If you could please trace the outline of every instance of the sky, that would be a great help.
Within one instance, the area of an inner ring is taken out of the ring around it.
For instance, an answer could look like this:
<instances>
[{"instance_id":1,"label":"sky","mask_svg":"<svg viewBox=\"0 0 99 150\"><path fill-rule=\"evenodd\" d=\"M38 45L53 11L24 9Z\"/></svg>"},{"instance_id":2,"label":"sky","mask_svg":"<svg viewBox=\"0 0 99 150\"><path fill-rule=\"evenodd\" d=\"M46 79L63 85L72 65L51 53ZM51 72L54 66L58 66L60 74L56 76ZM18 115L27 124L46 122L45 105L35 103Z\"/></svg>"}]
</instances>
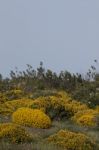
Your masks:
<instances>
[{"instance_id":1,"label":"sky","mask_svg":"<svg viewBox=\"0 0 99 150\"><path fill-rule=\"evenodd\" d=\"M34 69L39 66L40 61L43 61L45 68L49 68L58 73L61 70L67 70L74 73L79 72L83 73L87 71L93 63L94 59L99 60L99 0L0 0L0 72L5 76L9 75L10 70L14 70L15 66L19 68L19 70L23 70L26 68L26 64L32 65Z\"/></svg>"}]
</instances>

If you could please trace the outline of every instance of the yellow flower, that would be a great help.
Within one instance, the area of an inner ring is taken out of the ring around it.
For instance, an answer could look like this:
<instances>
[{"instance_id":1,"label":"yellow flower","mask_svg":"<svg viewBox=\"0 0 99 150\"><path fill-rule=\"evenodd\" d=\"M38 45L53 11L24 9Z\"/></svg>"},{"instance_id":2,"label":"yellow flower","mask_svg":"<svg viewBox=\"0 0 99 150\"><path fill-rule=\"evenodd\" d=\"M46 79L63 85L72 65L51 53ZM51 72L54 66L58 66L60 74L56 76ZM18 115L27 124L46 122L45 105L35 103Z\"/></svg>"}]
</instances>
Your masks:
<instances>
[{"instance_id":1,"label":"yellow flower","mask_svg":"<svg viewBox=\"0 0 99 150\"><path fill-rule=\"evenodd\" d=\"M1 124L0 125L0 139L5 138L7 138L10 142L17 143L31 141L32 140L32 136L26 131L24 131L26 130L18 125L16 125L12 123L3 123Z\"/></svg>"},{"instance_id":2,"label":"yellow flower","mask_svg":"<svg viewBox=\"0 0 99 150\"><path fill-rule=\"evenodd\" d=\"M60 130L59 132L53 135L52 135L48 138L47 139L48 142L50 143L54 143L56 145L63 147L64 149L79 150L85 149L89 150L93 150L94 145L95 143L90 140L87 136L81 133L77 133L65 130Z\"/></svg>"},{"instance_id":3,"label":"yellow flower","mask_svg":"<svg viewBox=\"0 0 99 150\"><path fill-rule=\"evenodd\" d=\"M0 109L0 113L3 114L9 114L13 113L16 109L23 107L28 107L33 104L33 100L28 99L24 98L22 99L15 100L4 102L6 103L1 104Z\"/></svg>"},{"instance_id":4,"label":"yellow flower","mask_svg":"<svg viewBox=\"0 0 99 150\"><path fill-rule=\"evenodd\" d=\"M25 108L21 108L19 109L15 112L13 113L12 117L12 121L15 123L23 125L28 126L39 128L49 128L51 125L51 121L49 117L43 112L41 110L35 109Z\"/></svg>"},{"instance_id":5,"label":"yellow flower","mask_svg":"<svg viewBox=\"0 0 99 150\"><path fill-rule=\"evenodd\" d=\"M96 126L97 125L97 121L96 117L99 116L99 112L95 110L91 109L85 109L87 110L80 111L75 114L72 119L79 124L85 126Z\"/></svg>"}]
</instances>

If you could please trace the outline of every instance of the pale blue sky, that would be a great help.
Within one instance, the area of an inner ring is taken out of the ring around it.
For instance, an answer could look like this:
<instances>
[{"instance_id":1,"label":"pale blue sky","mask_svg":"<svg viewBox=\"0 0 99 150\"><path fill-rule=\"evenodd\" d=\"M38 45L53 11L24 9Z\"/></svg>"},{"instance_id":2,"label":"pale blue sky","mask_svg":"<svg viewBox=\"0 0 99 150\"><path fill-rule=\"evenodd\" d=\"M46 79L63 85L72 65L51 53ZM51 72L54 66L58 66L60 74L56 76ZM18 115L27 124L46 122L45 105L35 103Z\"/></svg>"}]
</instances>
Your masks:
<instances>
[{"instance_id":1,"label":"pale blue sky","mask_svg":"<svg viewBox=\"0 0 99 150\"><path fill-rule=\"evenodd\" d=\"M73 72L84 72L88 70L94 59L99 59L99 0L0 0L0 73L7 75L11 69L14 69L16 65L20 70L26 68L26 64L31 64L35 68L38 66L40 61L43 61L46 68L49 68L57 72L61 70L67 70Z\"/></svg>"}]
</instances>

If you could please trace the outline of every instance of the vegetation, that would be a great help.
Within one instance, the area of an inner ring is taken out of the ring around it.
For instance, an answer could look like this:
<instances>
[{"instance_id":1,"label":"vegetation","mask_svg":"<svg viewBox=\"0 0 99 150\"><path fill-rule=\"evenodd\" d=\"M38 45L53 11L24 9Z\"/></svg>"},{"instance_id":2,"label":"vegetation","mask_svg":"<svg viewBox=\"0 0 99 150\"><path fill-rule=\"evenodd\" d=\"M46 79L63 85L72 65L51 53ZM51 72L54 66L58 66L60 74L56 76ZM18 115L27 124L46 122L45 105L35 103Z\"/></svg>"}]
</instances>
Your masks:
<instances>
[{"instance_id":1,"label":"vegetation","mask_svg":"<svg viewBox=\"0 0 99 150\"><path fill-rule=\"evenodd\" d=\"M47 140L49 141L47 142L51 142L64 148L65 149L79 150L83 149L82 150L86 149L89 150L93 150L94 148L94 142L89 139L86 135L79 133L69 132L71 131L60 130L59 132L55 134L50 136Z\"/></svg>"},{"instance_id":2,"label":"vegetation","mask_svg":"<svg viewBox=\"0 0 99 150\"><path fill-rule=\"evenodd\" d=\"M36 71L29 65L27 65L27 69L24 71L18 71L18 69L11 71L9 78L4 78L0 74L0 150L11 150L15 149L17 150L26 149L33 150L31 149L42 150L60 150L64 149L69 150L99 150L99 74L94 66L90 66L92 67L84 77L80 74L72 74L67 71L62 71L58 74L50 70L45 70L42 61ZM97 60L94 61L97 63Z\"/></svg>"},{"instance_id":3,"label":"vegetation","mask_svg":"<svg viewBox=\"0 0 99 150\"><path fill-rule=\"evenodd\" d=\"M12 117L12 121L15 123L22 125L33 127L40 128L49 128L51 125L51 121L49 117L40 110L36 109L32 110L34 109L26 108L21 108L19 109L13 113Z\"/></svg>"},{"instance_id":4,"label":"vegetation","mask_svg":"<svg viewBox=\"0 0 99 150\"><path fill-rule=\"evenodd\" d=\"M28 142L32 140L32 136L27 132L26 133L25 129L17 125L10 123L3 123L1 124L0 125L0 139L4 139L7 138L10 142L15 143Z\"/></svg>"},{"instance_id":5,"label":"vegetation","mask_svg":"<svg viewBox=\"0 0 99 150\"><path fill-rule=\"evenodd\" d=\"M98 120L99 112L96 110L88 109L86 110L77 112L73 117L73 121L74 120L79 124L85 126L98 126Z\"/></svg>"},{"instance_id":6,"label":"vegetation","mask_svg":"<svg viewBox=\"0 0 99 150\"><path fill-rule=\"evenodd\" d=\"M0 114L4 114L8 115L13 113L13 112L19 108L24 107L28 107L32 105L33 101L31 99L23 98L21 99L10 101L6 101L5 103L1 104L0 110Z\"/></svg>"}]
</instances>

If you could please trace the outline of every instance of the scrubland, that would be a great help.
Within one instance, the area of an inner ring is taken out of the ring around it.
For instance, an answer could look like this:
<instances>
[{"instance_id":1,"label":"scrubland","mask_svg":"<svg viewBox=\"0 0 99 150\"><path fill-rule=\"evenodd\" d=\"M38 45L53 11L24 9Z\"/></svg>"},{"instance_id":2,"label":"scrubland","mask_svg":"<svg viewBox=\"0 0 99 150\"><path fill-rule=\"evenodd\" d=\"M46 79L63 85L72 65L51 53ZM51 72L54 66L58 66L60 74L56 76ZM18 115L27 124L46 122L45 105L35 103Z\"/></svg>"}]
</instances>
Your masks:
<instances>
[{"instance_id":1,"label":"scrubland","mask_svg":"<svg viewBox=\"0 0 99 150\"><path fill-rule=\"evenodd\" d=\"M0 104L0 150L57 150L94 150L98 150L99 148L99 108L98 104L95 108L91 108L87 105L77 100L72 98L67 92L63 91L59 91L55 90L54 92L50 90L49 94L42 96L39 92L39 94L35 99L35 92L31 94L27 94L23 95L21 90L16 90L12 92L18 97L15 99L8 99L7 96L8 93L4 95L4 94L0 93L2 98L2 100ZM45 92L47 91L42 91Z\"/></svg>"},{"instance_id":2,"label":"scrubland","mask_svg":"<svg viewBox=\"0 0 99 150\"><path fill-rule=\"evenodd\" d=\"M86 74L85 77L79 73L73 74L67 71L62 71L58 74L48 69L47 70L43 67L43 63L41 62L39 67L35 71L31 65L27 65L27 69L24 71L18 71L18 69L10 72L10 77L4 78L0 73L0 150L99 150L99 74L96 69L93 65ZM97 63L96 59L94 63Z\"/></svg>"}]
</instances>

